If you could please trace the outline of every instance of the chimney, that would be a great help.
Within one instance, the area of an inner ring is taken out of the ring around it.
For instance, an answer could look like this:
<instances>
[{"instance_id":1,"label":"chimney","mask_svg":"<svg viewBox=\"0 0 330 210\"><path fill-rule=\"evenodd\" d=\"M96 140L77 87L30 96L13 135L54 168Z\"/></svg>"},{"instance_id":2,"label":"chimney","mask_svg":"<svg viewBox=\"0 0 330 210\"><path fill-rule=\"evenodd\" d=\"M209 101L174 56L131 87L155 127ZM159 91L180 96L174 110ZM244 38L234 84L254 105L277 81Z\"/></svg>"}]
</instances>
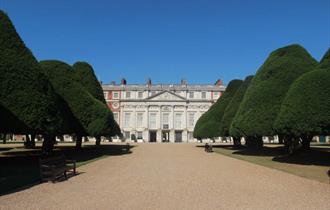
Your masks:
<instances>
[{"instance_id":1,"label":"chimney","mask_svg":"<svg viewBox=\"0 0 330 210\"><path fill-rule=\"evenodd\" d=\"M221 79L218 79L215 83L214 85L216 86L220 86L224 84L223 83Z\"/></svg>"},{"instance_id":2,"label":"chimney","mask_svg":"<svg viewBox=\"0 0 330 210\"><path fill-rule=\"evenodd\" d=\"M147 85L149 88L152 84L152 82L150 78L148 78L147 81Z\"/></svg>"},{"instance_id":3,"label":"chimney","mask_svg":"<svg viewBox=\"0 0 330 210\"><path fill-rule=\"evenodd\" d=\"M116 82L115 81L111 81L111 83L110 84L114 86L115 84L116 86Z\"/></svg>"},{"instance_id":4,"label":"chimney","mask_svg":"<svg viewBox=\"0 0 330 210\"><path fill-rule=\"evenodd\" d=\"M124 77L121 81L121 85L126 85L127 83L126 79Z\"/></svg>"},{"instance_id":5,"label":"chimney","mask_svg":"<svg viewBox=\"0 0 330 210\"><path fill-rule=\"evenodd\" d=\"M181 79L181 84L182 86L186 86L187 84L187 83L186 79Z\"/></svg>"}]
</instances>

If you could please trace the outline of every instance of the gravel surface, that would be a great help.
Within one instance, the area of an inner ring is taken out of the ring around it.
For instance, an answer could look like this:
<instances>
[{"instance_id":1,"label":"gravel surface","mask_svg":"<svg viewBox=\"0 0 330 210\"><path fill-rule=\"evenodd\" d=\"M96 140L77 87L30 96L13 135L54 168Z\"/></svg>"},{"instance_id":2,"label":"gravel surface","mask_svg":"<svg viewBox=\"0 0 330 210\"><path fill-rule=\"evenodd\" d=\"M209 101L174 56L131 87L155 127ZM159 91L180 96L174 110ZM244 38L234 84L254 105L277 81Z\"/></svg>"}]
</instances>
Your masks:
<instances>
[{"instance_id":1,"label":"gravel surface","mask_svg":"<svg viewBox=\"0 0 330 210\"><path fill-rule=\"evenodd\" d=\"M330 210L330 185L307 179L214 153L205 153L202 148L198 148L193 144L159 144L139 144L132 149L132 153L127 155L109 157L78 168L80 174L65 181L54 184L46 183L34 186L28 189L0 197L0 209L137 209L247 209L324 209Z\"/></svg>"}]
</instances>

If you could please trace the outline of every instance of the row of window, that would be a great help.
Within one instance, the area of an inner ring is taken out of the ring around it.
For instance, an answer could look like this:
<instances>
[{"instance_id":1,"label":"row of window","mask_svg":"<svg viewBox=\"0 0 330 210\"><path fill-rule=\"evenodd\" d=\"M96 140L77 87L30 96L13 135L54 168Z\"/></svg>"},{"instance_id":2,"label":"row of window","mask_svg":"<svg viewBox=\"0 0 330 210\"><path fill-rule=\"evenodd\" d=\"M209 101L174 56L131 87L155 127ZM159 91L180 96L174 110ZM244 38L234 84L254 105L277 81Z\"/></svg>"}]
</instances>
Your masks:
<instances>
[{"instance_id":1,"label":"row of window","mask_svg":"<svg viewBox=\"0 0 330 210\"><path fill-rule=\"evenodd\" d=\"M162 119L161 123L162 129L169 129L170 119L170 113L162 113ZM183 113L179 112L181 113L174 113L174 128L182 128L182 121ZM131 127L132 117L133 113L129 112L124 112L124 119L123 123L124 127ZM149 113L149 128L156 128L157 124L157 113ZM143 121L144 113L142 112L137 112L136 115L136 127L143 127ZM188 120L188 127L193 127L195 123L195 113L191 112L187 114ZM114 117L117 122L118 122L118 113L114 113Z\"/></svg>"},{"instance_id":2,"label":"row of window","mask_svg":"<svg viewBox=\"0 0 330 210\"><path fill-rule=\"evenodd\" d=\"M136 140L134 139L138 140L143 139L143 132L141 131L136 132L136 137L133 133L132 136L130 131L125 131L124 133L124 137L125 139ZM193 134L193 132L187 132L188 138L188 140L192 140L194 139Z\"/></svg>"},{"instance_id":3,"label":"row of window","mask_svg":"<svg viewBox=\"0 0 330 210\"><path fill-rule=\"evenodd\" d=\"M119 92L112 91L112 98L115 99L119 99ZM195 92L193 91L189 91L188 94L188 98L192 99L195 98ZM130 99L132 98L130 90L125 92L125 97L126 99ZM137 98L142 99L143 97L143 93L142 91L138 91L137 94ZM201 97L202 99L206 99L207 98L206 91L202 91L201 93ZM215 98L219 97L220 93L221 92L214 92L214 96ZM151 91L151 96L155 95L158 92L154 91ZM104 97L107 98L108 98L107 95L108 92L104 92ZM175 92L180 95L182 93L180 92Z\"/></svg>"}]
</instances>

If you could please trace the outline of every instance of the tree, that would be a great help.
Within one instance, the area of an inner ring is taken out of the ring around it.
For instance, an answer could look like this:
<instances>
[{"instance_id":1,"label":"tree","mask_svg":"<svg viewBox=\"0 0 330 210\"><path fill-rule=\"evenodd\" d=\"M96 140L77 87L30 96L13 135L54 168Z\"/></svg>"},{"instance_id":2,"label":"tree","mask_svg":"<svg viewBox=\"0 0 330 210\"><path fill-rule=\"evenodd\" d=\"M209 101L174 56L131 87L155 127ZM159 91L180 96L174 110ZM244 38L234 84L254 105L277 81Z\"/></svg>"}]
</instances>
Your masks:
<instances>
[{"instance_id":1,"label":"tree","mask_svg":"<svg viewBox=\"0 0 330 210\"><path fill-rule=\"evenodd\" d=\"M54 135L61 121L58 117L55 99L55 95L51 85L41 70L37 61L30 50L25 45L16 31L8 16L2 11L0 11L0 89L1 121L0 132L5 133L17 133L32 134L39 133L45 136L45 141L50 141L50 137Z\"/></svg>"},{"instance_id":2,"label":"tree","mask_svg":"<svg viewBox=\"0 0 330 210\"><path fill-rule=\"evenodd\" d=\"M86 134L90 136L100 136L108 131L112 121L114 121L113 116L104 103L94 98L80 83L76 82L74 72L72 67L60 61L41 61L40 64L53 86L56 92L67 104L73 115L79 122L84 130L76 131L77 137L77 141L76 145L79 149L81 146L82 137Z\"/></svg>"},{"instance_id":3,"label":"tree","mask_svg":"<svg viewBox=\"0 0 330 210\"><path fill-rule=\"evenodd\" d=\"M287 140L289 142L293 139L298 139L301 141L303 148L308 150L313 136L318 135L330 135L330 85L330 61L329 50L321 61L319 68L306 73L299 77L291 86L281 106L281 109L274 124L275 129L280 133L289 137Z\"/></svg>"},{"instance_id":4,"label":"tree","mask_svg":"<svg viewBox=\"0 0 330 210\"><path fill-rule=\"evenodd\" d=\"M83 86L85 87L85 88L92 96L105 104L106 104L104 97L102 88L94 73L94 71L91 65L86 62L76 62L73 66L74 71L76 80Z\"/></svg>"},{"instance_id":5,"label":"tree","mask_svg":"<svg viewBox=\"0 0 330 210\"><path fill-rule=\"evenodd\" d=\"M220 132L220 123L226 108L233 96L243 82L242 80L232 80L228 85L228 86L222 96L218 99L216 103L212 105L210 109L200 117L195 126L194 131L194 137L197 138L209 138L218 137L222 135Z\"/></svg>"},{"instance_id":6,"label":"tree","mask_svg":"<svg viewBox=\"0 0 330 210\"><path fill-rule=\"evenodd\" d=\"M279 111L284 98L292 82L301 75L311 70L317 65L317 61L311 57L309 53L302 47L298 45L291 45L273 51L257 72L254 78L248 88L232 123L232 125L236 130L240 131L241 135L246 137L247 145L261 147L263 146L262 136L271 136L276 134L273 128L273 125Z\"/></svg>"},{"instance_id":7,"label":"tree","mask_svg":"<svg viewBox=\"0 0 330 210\"><path fill-rule=\"evenodd\" d=\"M103 90L101 86L94 73L92 66L85 62L76 62L73 66L74 71L76 80L95 98L97 99L106 105L107 105L105 99L104 100ZM120 135L121 133L119 125L117 124L115 120L111 121L113 122L109 122L109 128L101 135L112 137L110 136ZM100 136L96 136L96 145L100 145L101 138ZM108 108L108 113L109 111L112 116L114 114Z\"/></svg>"},{"instance_id":8,"label":"tree","mask_svg":"<svg viewBox=\"0 0 330 210\"><path fill-rule=\"evenodd\" d=\"M234 146L239 146L240 144L240 136L237 131L235 132L231 126L232 121L235 116L236 113L242 100L247 89L250 83L253 78L253 76L247 76L244 81L235 93L231 100L227 106L221 120L220 127L220 132L222 136L232 136L234 141Z\"/></svg>"}]
</instances>

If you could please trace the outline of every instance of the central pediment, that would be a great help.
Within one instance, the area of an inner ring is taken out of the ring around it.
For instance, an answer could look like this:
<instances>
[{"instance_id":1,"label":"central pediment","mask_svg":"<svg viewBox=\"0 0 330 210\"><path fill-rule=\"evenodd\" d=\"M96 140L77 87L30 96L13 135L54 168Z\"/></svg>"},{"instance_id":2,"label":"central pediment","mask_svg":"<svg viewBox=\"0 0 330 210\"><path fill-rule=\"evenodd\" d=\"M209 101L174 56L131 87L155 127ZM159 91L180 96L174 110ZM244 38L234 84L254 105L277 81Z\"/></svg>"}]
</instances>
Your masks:
<instances>
[{"instance_id":1,"label":"central pediment","mask_svg":"<svg viewBox=\"0 0 330 210\"><path fill-rule=\"evenodd\" d=\"M187 100L183 97L169 91L163 91L147 98L147 100L154 101L185 101Z\"/></svg>"}]
</instances>

